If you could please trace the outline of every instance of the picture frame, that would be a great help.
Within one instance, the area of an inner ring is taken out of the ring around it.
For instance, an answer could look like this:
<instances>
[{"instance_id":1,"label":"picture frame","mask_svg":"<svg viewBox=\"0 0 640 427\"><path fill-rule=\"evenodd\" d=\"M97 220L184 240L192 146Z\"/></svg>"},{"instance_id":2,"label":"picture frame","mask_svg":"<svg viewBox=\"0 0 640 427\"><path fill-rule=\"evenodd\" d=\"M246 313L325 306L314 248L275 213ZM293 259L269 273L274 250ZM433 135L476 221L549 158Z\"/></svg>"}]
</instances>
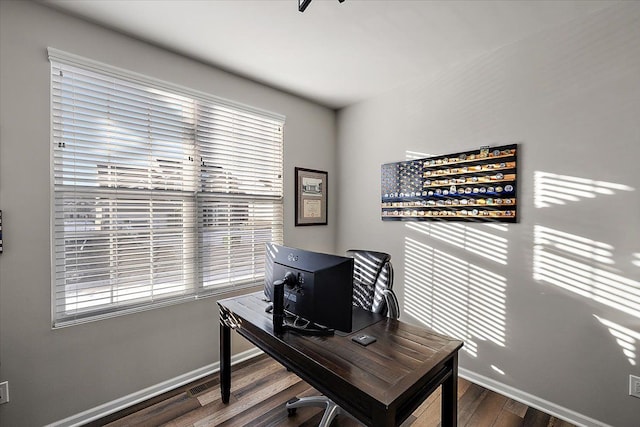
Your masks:
<instances>
[{"instance_id":1,"label":"picture frame","mask_svg":"<svg viewBox=\"0 0 640 427\"><path fill-rule=\"evenodd\" d=\"M295 226L324 225L328 224L327 217L328 173L324 171L295 167Z\"/></svg>"}]
</instances>

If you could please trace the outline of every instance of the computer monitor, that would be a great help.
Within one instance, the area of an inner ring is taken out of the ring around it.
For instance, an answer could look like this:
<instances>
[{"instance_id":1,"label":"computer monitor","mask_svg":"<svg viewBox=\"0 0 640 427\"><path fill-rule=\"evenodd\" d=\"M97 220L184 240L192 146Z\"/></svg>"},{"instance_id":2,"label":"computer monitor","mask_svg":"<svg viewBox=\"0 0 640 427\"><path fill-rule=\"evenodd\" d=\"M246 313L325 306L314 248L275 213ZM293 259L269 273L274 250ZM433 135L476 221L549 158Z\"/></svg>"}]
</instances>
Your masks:
<instances>
[{"instance_id":1,"label":"computer monitor","mask_svg":"<svg viewBox=\"0 0 640 427\"><path fill-rule=\"evenodd\" d=\"M284 304L285 312L300 317L302 322L307 321L319 326L351 333L352 325L353 276L354 262L352 258L310 251L268 243L266 249L265 282L265 295L269 301L273 301L273 282L287 278L284 288Z\"/></svg>"}]
</instances>

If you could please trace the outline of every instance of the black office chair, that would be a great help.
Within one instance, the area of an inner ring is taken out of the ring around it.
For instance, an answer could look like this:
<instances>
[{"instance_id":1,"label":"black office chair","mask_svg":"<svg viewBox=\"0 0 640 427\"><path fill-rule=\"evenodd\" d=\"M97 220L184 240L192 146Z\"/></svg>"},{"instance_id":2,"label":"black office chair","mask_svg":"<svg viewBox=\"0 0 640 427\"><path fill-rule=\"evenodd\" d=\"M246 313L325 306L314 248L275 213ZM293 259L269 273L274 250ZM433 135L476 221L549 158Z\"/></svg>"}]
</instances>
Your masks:
<instances>
[{"instance_id":1,"label":"black office chair","mask_svg":"<svg viewBox=\"0 0 640 427\"><path fill-rule=\"evenodd\" d=\"M347 256L354 257L353 305L357 306L369 311L387 316L394 319L399 317L399 306L398 301L392 289L393 283L393 268L390 261L391 256L385 253L365 250L347 250ZM290 415L295 413L296 408L306 406L320 406L326 408L318 427L328 427L337 415L344 414L359 422L358 420L330 399L324 396L314 396L310 397L295 398L286 403L286 407Z\"/></svg>"},{"instance_id":2,"label":"black office chair","mask_svg":"<svg viewBox=\"0 0 640 427\"><path fill-rule=\"evenodd\" d=\"M391 262L391 256L387 253L363 250L348 250L346 255L354 258L354 280L353 303L361 308L396 319L399 317L399 305L396 297L392 289L393 285L393 268Z\"/></svg>"}]
</instances>

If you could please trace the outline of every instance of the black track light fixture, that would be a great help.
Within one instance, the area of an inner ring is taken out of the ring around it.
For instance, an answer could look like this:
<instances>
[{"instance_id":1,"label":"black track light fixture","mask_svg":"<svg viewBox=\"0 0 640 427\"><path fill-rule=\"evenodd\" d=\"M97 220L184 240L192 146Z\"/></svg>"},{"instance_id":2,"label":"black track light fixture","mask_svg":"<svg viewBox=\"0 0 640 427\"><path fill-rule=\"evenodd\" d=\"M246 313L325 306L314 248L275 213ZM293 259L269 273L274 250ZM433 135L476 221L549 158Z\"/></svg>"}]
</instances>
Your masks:
<instances>
[{"instance_id":1,"label":"black track light fixture","mask_svg":"<svg viewBox=\"0 0 640 427\"><path fill-rule=\"evenodd\" d=\"M304 12L307 7L308 7L312 0L298 0L298 8L300 12ZM339 3L342 3L346 0L338 0Z\"/></svg>"}]
</instances>

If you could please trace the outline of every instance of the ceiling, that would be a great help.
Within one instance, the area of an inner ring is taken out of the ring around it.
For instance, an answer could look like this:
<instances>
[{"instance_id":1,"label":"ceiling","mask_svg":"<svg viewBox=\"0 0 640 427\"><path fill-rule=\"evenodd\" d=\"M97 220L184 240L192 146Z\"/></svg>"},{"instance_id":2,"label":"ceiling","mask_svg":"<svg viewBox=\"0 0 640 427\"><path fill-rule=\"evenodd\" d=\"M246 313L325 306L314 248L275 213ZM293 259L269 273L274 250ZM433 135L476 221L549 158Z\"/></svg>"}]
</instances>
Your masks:
<instances>
[{"instance_id":1,"label":"ceiling","mask_svg":"<svg viewBox=\"0 0 640 427\"><path fill-rule=\"evenodd\" d=\"M234 73L336 109L373 97L411 80L435 74L455 64L463 62L536 33L612 5L613 1L542 1L522 1L348 0L313 0L304 13L297 12L297 0L43 0L43 3Z\"/></svg>"}]
</instances>

